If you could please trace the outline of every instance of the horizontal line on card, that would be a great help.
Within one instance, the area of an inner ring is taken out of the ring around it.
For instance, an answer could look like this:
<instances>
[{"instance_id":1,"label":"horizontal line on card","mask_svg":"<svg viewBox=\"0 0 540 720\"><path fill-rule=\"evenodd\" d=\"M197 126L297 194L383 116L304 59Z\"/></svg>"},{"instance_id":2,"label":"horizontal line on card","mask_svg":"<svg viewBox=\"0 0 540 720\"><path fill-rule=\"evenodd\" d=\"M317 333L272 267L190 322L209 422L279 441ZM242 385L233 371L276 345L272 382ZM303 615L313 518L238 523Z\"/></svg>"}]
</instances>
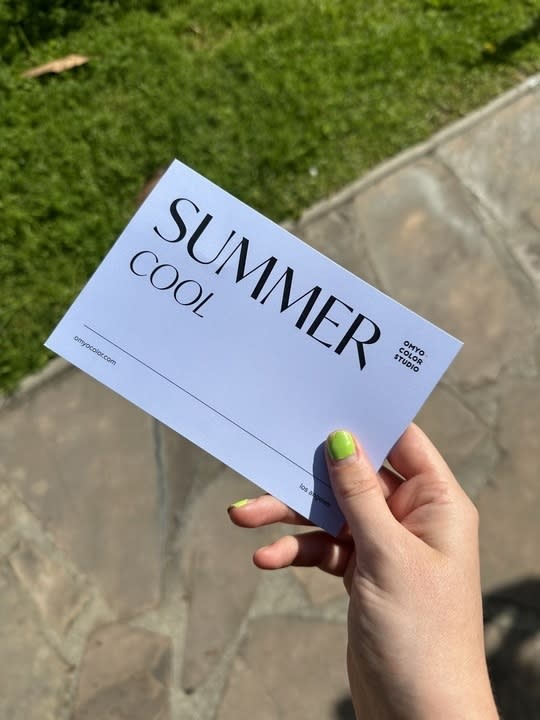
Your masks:
<instances>
[{"instance_id":1,"label":"horizontal line on card","mask_svg":"<svg viewBox=\"0 0 540 720\"><path fill-rule=\"evenodd\" d=\"M329 483L318 477L284 454L265 441L242 426L212 406L150 365L134 355L93 328L83 322L84 327L119 350L123 353L149 370L176 388L180 390L239 429L301 470L326 486L330 488Z\"/></svg>"}]
</instances>

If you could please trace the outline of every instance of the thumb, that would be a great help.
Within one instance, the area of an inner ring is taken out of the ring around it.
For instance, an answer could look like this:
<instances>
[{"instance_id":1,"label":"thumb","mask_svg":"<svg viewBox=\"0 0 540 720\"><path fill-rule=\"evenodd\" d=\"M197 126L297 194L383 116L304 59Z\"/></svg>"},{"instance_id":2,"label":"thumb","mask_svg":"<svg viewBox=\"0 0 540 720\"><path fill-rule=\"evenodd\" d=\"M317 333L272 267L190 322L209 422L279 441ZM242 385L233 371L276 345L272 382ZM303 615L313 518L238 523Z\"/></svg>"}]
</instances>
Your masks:
<instances>
[{"instance_id":1,"label":"thumb","mask_svg":"<svg viewBox=\"0 0 540 720\"><path fill-rule=\"evenodd\" d=\"M396 522L387 504L378 477L358 442L350 433L344 430L337 430L328 436L326 444L326 457L332 488L337 501L346 519L355 543L361 547L382 545L388 538L388 533L393 531Z\"/></svg>"}]
</instances>

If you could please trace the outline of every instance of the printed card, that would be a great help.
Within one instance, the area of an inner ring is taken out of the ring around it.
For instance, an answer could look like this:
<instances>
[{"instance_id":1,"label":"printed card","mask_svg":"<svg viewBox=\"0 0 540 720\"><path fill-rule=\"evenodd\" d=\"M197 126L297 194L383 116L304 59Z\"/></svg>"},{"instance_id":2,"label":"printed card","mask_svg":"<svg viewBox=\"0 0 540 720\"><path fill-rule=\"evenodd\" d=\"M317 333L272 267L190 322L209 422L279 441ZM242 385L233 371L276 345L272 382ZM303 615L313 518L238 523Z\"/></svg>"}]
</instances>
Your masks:
<instances>
[{"instance_id":1,"label":"printed card","mask_svg":"<svg viewBox=\"0 0 540 720\"><path fill-rule=\"evenodd\" d=\"M180 162L175 160L121 235L47 341L46 346L213 455L332 534L338 534L344 520L331 491L322 448L328 432L345 427L358 435L373 465L377 468L420 408L461 347L459 341L358 278Z\"/></svg>"}]
</instances>

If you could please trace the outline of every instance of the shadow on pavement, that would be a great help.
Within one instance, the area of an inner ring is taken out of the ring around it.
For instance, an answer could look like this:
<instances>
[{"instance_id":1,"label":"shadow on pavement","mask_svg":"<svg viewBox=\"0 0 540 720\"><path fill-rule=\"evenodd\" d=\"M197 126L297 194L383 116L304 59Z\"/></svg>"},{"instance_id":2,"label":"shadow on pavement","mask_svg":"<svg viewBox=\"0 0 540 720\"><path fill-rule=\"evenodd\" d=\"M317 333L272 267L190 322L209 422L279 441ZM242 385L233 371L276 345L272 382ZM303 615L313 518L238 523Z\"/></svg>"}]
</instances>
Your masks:
<instances>
[{"instance_id":1,"label":"shadow on pavement","mask_svg":"<svg viewBox=\"0 0 540 720\"><path fill-rule=\"evenodd\" d=\"M540 578L529 578L501 588L484 596L484 608L486 631L486 643L489 671L498 708L502 718L506 720L540 720Z\"/></svg>"},{"instance_id":2,"label":"shadow on pavement","mask_svg":"<svg viewBox=\"0 0 540 720\"><path fill-rule=\"evenodd\" d=\"M335 720L355 720L354 708L351 700L349 697L345 697L336 704L335 713Z\"/></svg>"}]
</instances>

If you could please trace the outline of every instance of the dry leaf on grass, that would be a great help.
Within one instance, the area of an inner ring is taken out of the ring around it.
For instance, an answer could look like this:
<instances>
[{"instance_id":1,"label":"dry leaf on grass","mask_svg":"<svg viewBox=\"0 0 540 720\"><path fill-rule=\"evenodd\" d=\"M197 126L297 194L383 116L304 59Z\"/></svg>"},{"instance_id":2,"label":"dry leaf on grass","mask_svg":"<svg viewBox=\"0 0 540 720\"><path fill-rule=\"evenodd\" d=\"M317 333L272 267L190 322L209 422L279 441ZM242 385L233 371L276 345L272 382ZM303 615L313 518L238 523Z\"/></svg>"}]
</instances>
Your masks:
<instances>
[{"instance_id":1,"label":"dry leaf on grass","mask_svg":"<svg viewBox=\"0 0 540 720\"><path fill-rule=\"evenodd\" d=\"M36 67L24 72L22 77L37 77L49 73L60 73L73 68L84 64L88 62L89 58L85 56L76 54L71 54L64 57Z\"/></svg>"}]
</instances>

